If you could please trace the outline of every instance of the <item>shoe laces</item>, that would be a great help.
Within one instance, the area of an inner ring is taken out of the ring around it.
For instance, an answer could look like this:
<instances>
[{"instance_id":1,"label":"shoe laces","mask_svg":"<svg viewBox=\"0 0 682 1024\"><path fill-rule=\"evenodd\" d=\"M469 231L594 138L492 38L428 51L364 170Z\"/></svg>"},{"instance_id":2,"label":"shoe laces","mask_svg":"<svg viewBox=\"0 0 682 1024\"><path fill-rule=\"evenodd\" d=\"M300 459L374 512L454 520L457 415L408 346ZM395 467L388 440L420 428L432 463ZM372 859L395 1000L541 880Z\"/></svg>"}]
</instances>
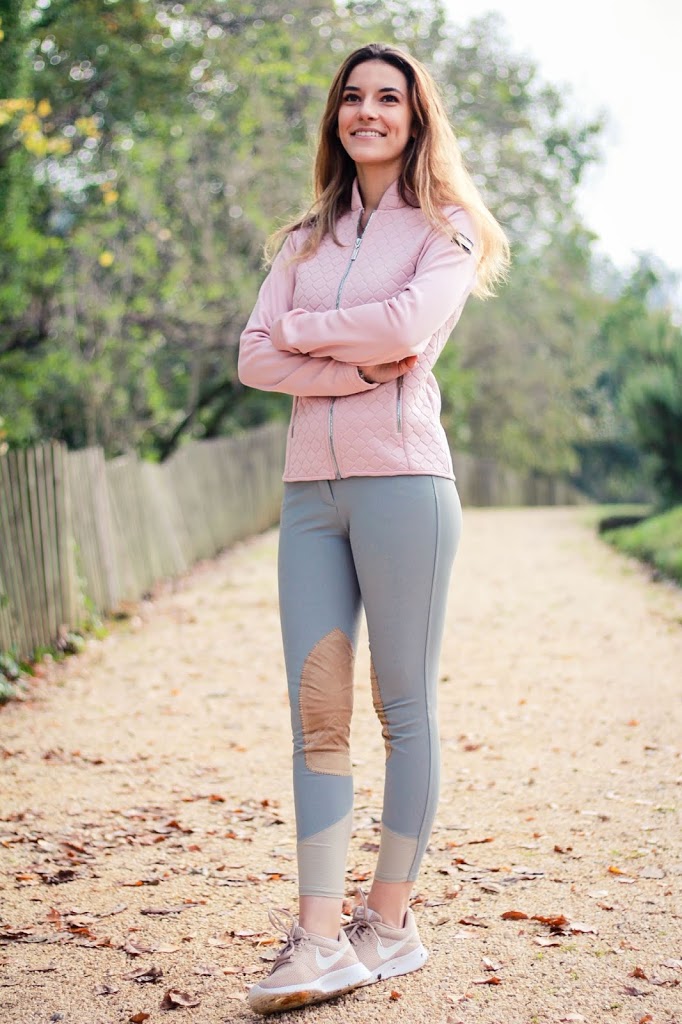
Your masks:
<instances>
[{"instance_id":1,"label":"shoe laces","mask_svg":"<svg viewBox=\"0 0 682 1024\"><path fill-rule=\"evenodd\" d=\"M362 889L358 889L357 893L360 897L361 903L354 910L351 922L343 928L350 942L359 933L366 929L372 932L378 941L379 936L374 925L369 919L369 909L366 896Z\"/></svg>"},{"instance_id":2,"label":"shoe laces","mask_svg":"<svg viewBox=\"0 0 682 1024\"><path fill-rule=\"evenodd\" d=\"M296 919L290 912L283 909L278 910L270 909L268 915L271 924L285 935L286 939L272 966L271 973L284 964L290 961L297 948L307 937L306 933L298 924Z\"/></svg>"}]
</instances>

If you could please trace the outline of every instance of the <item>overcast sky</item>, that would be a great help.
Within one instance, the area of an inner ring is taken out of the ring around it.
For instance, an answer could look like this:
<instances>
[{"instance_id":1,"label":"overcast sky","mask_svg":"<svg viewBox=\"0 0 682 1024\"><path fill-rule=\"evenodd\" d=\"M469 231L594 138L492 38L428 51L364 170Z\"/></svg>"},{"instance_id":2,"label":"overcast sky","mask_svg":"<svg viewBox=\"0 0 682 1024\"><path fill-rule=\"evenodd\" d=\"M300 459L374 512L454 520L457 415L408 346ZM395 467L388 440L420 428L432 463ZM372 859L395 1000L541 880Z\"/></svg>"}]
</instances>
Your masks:
<instances>
[{"instance_id":1,"label":"overcast sky","mask_svg":"<svg viewBox=\"0 0 682 1024\"><path fill-rule=\"evenodd\" d=\"M556 85L570 85L573 104L588 117L605 107L611 119L603 141L604 162L587 173L579 204L586 223L602 238L597 248L605 252L624 270L632 265L634 251L652 251L671 268L682 271L682 204L678 198L682 182L682 1L673 0L577 0L561 5L539 0L446 0L451 22L457 26L494 9L504 17L513 52L528 55L538 63L542 79Z\"/></svg>"}]
</instances>

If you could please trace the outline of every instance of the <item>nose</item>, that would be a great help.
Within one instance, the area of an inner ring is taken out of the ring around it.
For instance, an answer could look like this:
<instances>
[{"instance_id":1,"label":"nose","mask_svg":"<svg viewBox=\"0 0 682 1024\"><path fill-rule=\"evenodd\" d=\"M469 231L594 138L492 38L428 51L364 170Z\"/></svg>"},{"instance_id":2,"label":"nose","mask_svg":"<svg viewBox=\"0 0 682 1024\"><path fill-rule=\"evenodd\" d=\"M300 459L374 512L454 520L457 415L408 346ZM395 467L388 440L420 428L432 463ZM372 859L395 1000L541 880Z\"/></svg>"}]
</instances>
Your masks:
<instances>
[{"instance_id":1,"label":"nose","mask_svg":"<svg viewBox=\"0 0 682 1024\"><path fill-rule=\"evenodd\" d=\"M358 112L360 117L367 120L376 119L377 114L373 100L369 97L366 97L360 101Z\"/></svg>"}]
</instances>

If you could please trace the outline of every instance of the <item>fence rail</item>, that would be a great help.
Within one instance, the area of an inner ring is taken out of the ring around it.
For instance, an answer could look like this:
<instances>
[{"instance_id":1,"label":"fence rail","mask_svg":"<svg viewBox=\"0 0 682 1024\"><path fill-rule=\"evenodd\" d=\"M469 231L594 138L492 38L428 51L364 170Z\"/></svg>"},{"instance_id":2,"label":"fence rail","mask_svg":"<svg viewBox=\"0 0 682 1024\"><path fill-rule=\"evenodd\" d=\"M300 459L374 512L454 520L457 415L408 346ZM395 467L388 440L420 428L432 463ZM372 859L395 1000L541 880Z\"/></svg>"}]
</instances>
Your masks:
<instances>
[{"instance_id":1,"label":"fence rail","mask_svg":"<svg viewBox=\"0 0 682 1024\"><path fill-rule=\"evenodd\" d=\"M56 442L0 456L0 651L10 650L23 659L58 641L66 631L79 627L90 612L105 614L149 591L156 581L186 572L198 559L209 558L236 541L277 523L287 426L274 422L240 436L187 443L162 464L144 463L133 454L106 461L100 447L71 452ZM460 495L464 505L572 504L582 499L578 492L562 481L523 476L467 453L453 453Z\"/></svg>"}]
</instances>

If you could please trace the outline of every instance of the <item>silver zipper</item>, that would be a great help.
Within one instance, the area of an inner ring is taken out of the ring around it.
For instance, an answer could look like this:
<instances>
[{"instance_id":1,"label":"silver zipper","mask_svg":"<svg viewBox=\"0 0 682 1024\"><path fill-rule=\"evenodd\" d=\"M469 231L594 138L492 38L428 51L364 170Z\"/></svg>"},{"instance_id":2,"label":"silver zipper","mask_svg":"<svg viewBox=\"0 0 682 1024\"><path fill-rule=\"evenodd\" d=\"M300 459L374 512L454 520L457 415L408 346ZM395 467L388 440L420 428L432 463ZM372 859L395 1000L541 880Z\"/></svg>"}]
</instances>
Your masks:
<instances>
[{"instance_id":1,"label":"silver zipper","mask_svg":"<svg viewBox=\"0 0 682 1024\"><path fill-rule=\"evenodd\" d=\"M364 228L357 236L354 245L348 264L338 287L336 301L336 309L338 310L340 306L342 291L353 264L357 257L365 233L374 214L373 210ZM334 396L330 401L328 423L328 427L329 443L336 474L336 479L341 479L341 475L334 447L333 432L333 410L336 399ZM361 210L357 228L358 232L360 231L360 225L364 211L365 210Z\"/></svg>"},{"instance_id":2,"label":"silver zipper","mask_svg":"<svg viewBox=\"0 0 682 1024\"><path fill-rule=\"evenodd\" d=\"M293 438L294 435L295 421L297 411L298 401L298 396L294 396L293 401L293 405L291 421L291 437Z\"/></svg>"},{"instance_id":3,"label":"silver zipper","mask_svg":"<svg viewBox=\"0 0 682 1024\"><path fill-rule=\"evenodd\" d=\"M336 474L336 479L341 479L341 476L335 452L333 438L333 409L336 399L335 397L330 400L328 423L330 447Z\"/></svg>"},{"instance_id":4,"label":"silver zipper","mask_svg":"<svg viewBox=\"0 0 682 1024\"><path fill-rule=\"evenodd\" d=\"M402 403L403 381L403 377L402 375L397 378L397 429L399 433L402 432Z\"/></svg>"}]
</instances>

